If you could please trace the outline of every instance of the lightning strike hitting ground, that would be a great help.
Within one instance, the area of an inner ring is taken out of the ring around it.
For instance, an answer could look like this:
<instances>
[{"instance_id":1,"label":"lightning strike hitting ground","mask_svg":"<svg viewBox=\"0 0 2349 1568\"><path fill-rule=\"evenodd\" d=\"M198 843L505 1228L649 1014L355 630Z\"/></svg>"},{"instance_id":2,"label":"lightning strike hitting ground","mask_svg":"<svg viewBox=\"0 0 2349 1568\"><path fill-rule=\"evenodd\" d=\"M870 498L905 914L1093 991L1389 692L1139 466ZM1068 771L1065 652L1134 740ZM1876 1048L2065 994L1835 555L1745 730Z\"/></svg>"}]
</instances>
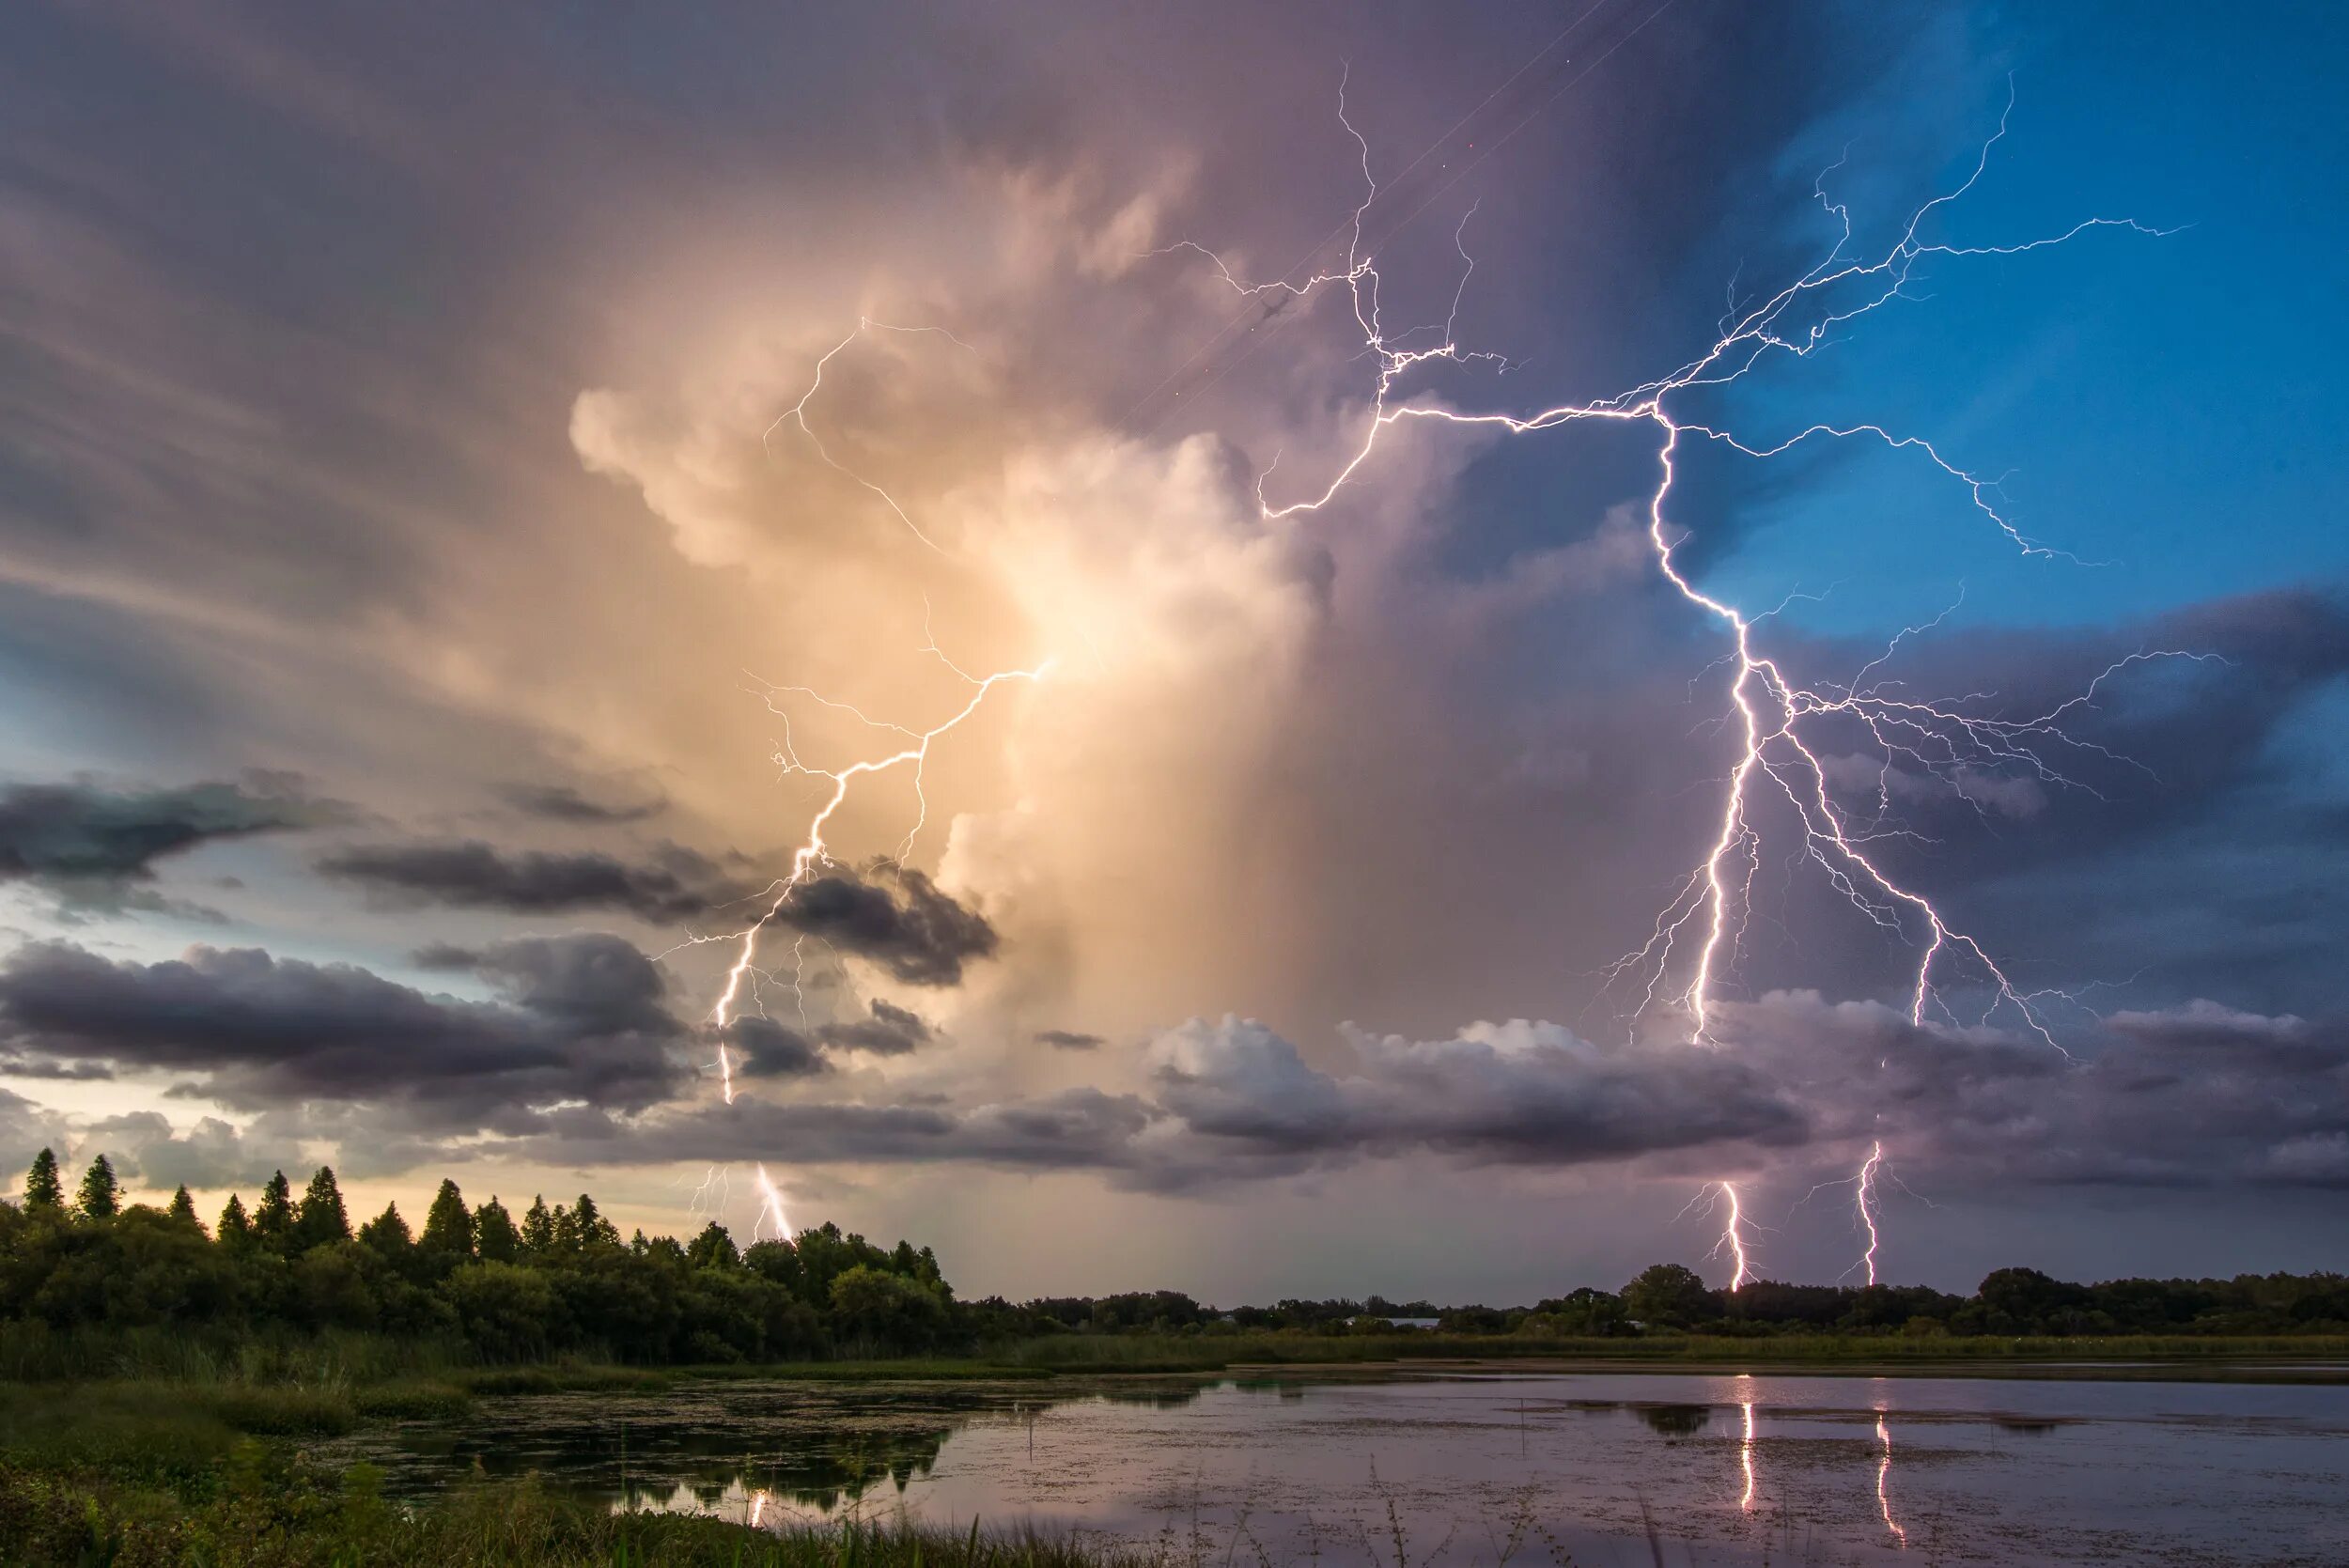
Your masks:
<instances>
[{"instance_id":1,"label":"lightning strike hitting ground","mask_svg":"<svg viewBox=\"0 0 2349 1568\"><path fill-rule=\"evenodd\" d=\"M1867 1284L1872 1286L1877 1283L1876 1263L1880 1240L1875 1210L1875 1179L1883 1157L1882 1143L1876 1141L1858 1175L1856 1202L1858 1216L1867 1234L1867 1246L1863 1260Z\"/></svg>"},{"instance_id":2,"label":"lightning strike hitting ground","mask_svg":"<svg viewBox=\"0 0 2349 1568\"><path fill-rule=\"evenodd\" d=\"M2008 127L2005 114L1963 182L1913 211L1895 243L1871 259L1857 256L1849 210L1813 188L1841 234L1822 261L1731 321L1711 346L1671 373L1605 398L1522 413L1464 412L1429 403L1392 403L1397 383L1418 365L1504 360L1498 354L1462 349L1452 334L1459 295L1436 347L1405 349L1383 328L1377 268L1360 247L1363 220L1380 197L1367 142L1346 118L1341 83L1339 119L1361 148L1367 193L1353 213L1346 265L1296 283L1245 284L1207 249L1187 241L1172 248L1208 256L1221 278L1245 295L1309 295L1342 284L1376 369L1366 435L1321 489L1261 510L1268 521L1312 513L1331 504L1377 450L1380 435L1404 420L1425 420L1523 434L1596 422L1647 425L1657 433L1658 481L1644 501L1647 537L1660 574L1691 607L1723 626L1735 668L1727 692L1741 742L1708 851L1659 915L1652 938L1616 969L1648 974L1640 1010L1656 1001L1683 943L1693 947L1685 980L1665 998L1688 1015L1691 1038L1708 1045L1727 963L1748 908L1761 845L1752 815L1758 792L1775 787L1800 824L1800 851L1867 920L1921 947L1908 991L1910 1019L1921 1025L1930 1011L1955 1019L1937 989L1936 975L1968 960L1991 995L1984 1017L2005 1008L2051 1047L2057 1044L2028 996L1974 938L1951 926L1929 897L1896 879L1868 849L1889 836L1890 774L1905 761L1952 784L1968 770L2024 769L2046 784L2086 788L2061 771L2050 753L2110 753L2061 729L2064 717L2090 705L2106 680L2146 660L2207 658L2181 649L2140 650L2112 663L2076 696L2043 713L2012 718L1978 710L1979 694L1944 703L1910 698L1872 678L1904 639L1929 628L1907 628L1848 682L1804 686L1757 645L1757 617L1699 588L1681 569L1668 507L1685 442L1708 441L1758 459L1779 456L1815 439L1869 441L1921 458L1962 489L1970 506L2027 556L2065 556L2027 534L1999 508L1995 484L1951 461L1929 441L1870 423L1812 425L1770 442L1754 442L1674 411L1679 395L1733 383L1776 354L1807 359L1842 327L1896 300L1923 259L2021 256L2107 227L2152 237L2170 233L2129 219L2088 218L2054 235L2000 245L1952 245L1920 237L1927 219L1974 188ZM1826 718L1861 726L1882 753L1875 817L1863 826L1835 797L1810 734Z\"/></svg>"},{"instance_id":3,"label":"lightning strike hitting ground","mask_svg":"<svg viewBox=\"0 0 2349 1568\"><path fill-rule=\"evenodd\" d=\"M1872 845L1904 834L1890 825L1892 774L1905 764L1956 787L1968 772L2018 770L2052 786L2082 788L2056 762L2067 751L2125 761L2061 727L2065 717L2090 706L2106 680L2144 660L2210 658L2183 649L2141 649L2111 663L2074 697L2044 712L2011 718L1981 707L1986 692L1941 702L1916 699L1875 676L1905 639L1937 625L1907 628L1847 682L1803 685L1758 644L1758 616L1699 587L1683 570L1668 509L1685 443L1710 442L1756 459L1777 457L1813 440L1871 442L1896 453L1912 453L1960 489L1970 507L2026 556L2073 558L2028 535L2001 510L1995 483L1951 460L1927 439L1870 423L1814 424L1772 441L1753 441L1679 412L1684 395L1731 384L1773 358L1808 359L1842 328L1900 298L1921 261L2024 256L2103 228L2156 237L2170 233L2127 218L2087 218L2057 233L1999 245L1957 245L1923 238L1926 221L1973 190L2007 132L2013 97L1964 180L1910 213L1896 241L1881 253L1859 255L1849 209L1828 196L1824 173L1812 194L1840 232L1817 264L1741 314L1735 306L1714 343L1672 372L1609 396L1521 413L1464 412L1432 403L1392 401L1399 380L1427 363L1508 362L1458 347L1454 332L1465 271L1437 346L1408 349L1383 326L1379 273L1361 243L1365 219L1382 197L1367 141L1346 117L1342 76L1338 118L1360 148L1366 193L1351 215L1345 264L1296 282L1245 283L1213 252L1188 241L1167 249L1205 256L1222 280L1248 298L1304 297L1343 286L1376 372L1363 440L1321 488L1277 505L1257 486L1263 518L1274 522L1326 508L1372 458L1384 432L1408 419L1528 434L1588 423L1642 424L1657 433L1657 482L1645 498L1646 536L1659 573L1692 609L1722 627L1734 669L1727 693L1740 742L1707 851L1659 913L1649 939L1610 972L1645 975L1635 1019L1662 1000L1684 1015L1692 1042L1713 1046L1717 1009L1750 907L1763 847L1754 810L1766 791L1782 797L1798 827L1798 851L1863 918L1918 951L1906 999L1912 1025L1934 1015L1957 1023L1938 982L1970 972L1989 997L1976 1023L2006 1011L2055 1050L2061 1048L2028 994L1975 938L1952 926L1929 896L1894 877ZM1813 736L1823 721L1858 725L1881 755L1872 815L1863 818L1837 800ZM1731 1211L1723 1243L1737 1263L1733 1290L1748 1278L1736 1190L1721 1182ZM1873 1282L1876 1238L1871 1199L1874 1158L1861 1182Z\"/></svg>"}]
</instances>

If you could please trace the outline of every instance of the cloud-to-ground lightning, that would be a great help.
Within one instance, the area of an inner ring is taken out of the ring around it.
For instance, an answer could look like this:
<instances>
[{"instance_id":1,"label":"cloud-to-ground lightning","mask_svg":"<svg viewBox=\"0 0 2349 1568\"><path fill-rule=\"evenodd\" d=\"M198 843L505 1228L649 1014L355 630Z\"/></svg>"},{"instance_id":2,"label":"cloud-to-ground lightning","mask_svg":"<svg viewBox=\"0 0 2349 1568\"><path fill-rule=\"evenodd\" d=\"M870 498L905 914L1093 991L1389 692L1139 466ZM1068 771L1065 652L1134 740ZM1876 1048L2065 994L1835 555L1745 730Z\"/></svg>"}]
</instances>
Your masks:
<instances>
[{"instance_id":1,"label":"cloud-to-ground lightning","mask_svg":"<svg viewBox=\"0 0 2349 1568\"><path fill-rule=\"evenodd\" d=\"M1873 1146L1856 1179L1856 1204L1859 1219L1865 1231L1867 1243L1863 1260L1867 1285L1877 1284L1877 1261L1880 1240L1875 1205L1875 1181L1883 1157L1882 1144L1878 1141Z\"/></svg>"},{"instance_id":2,"label":"cloud-to-ground lightning","mask_svg":"<svg viewBox=\"0 0 2349 1568\"><path fill-rule=\"evenodd\" d=\"M1368 142L1346 117L1342 81L1338 118L1360 148L1366 192L1344 229L1351 238L1343 262L1296 282L1246 283L1207 248L1187 241L1170 248L1206 256L1222 280L1252 300L1345 290L1374 369L1364 436L1327 479L1284 502L1258 493L1268 523L1328 507L1373 458L1385 432L1409 419L1522 435L1581 425L1641 425L1656 432L1657 481L1644 499L1645 533L1658 573L1691 608L1719 626L1729 644L1728 704L1738 746L1706 851L1658 914L1649 939L1611 971L1645 976L1637 1015L1662 1001L1681 1011L1692 1041L1709 1046L1763 857L1756 810L1765 795L1781 796L1798 828L1797 850L1862 917L1917 950L1906 1001L1913 1026L1933 1016L1958 1022L1940 987L1962 970L1976 977L1989 997L1977 1023L2005 1011L2054 1049L2062 1049L2028 994L1978 939L1952 925L1930 896L1896 876L1874 845L1903 834L1889 823L1891 772L1906 765L1957 786L1968 772L2019 769L2050 785L2080 787L2059 765L2065 753L2112 755L2061 727L2112 678L2146 660L2206 657L2183 649L2141 649L2109 664L2076 696L2043 712L2013 716L1983 707L1984 692L1941 702L1915 697L1877 674L1912 627L1846 682L1804 684L1760 644L1760 616L1702 587L1684 570L1670 509L1680 459L1692 443L1711 442L1754 458L1771 458L1815 441L1862 441L1912 456L1956 487L1972 511L2026 556L2065 555L2025 532L2004 510L1994 482L1949 458L1931 440L1870 422L1815 423L1772 440L1754 440L1681 411L1687 396L1734 383L1774 359L1806 360L1857 320L1902 298L1921 262L2025 256L2105 228L2149 237L2170 233L2129 218L2090 217L2052 233L2000 244L1954 244L1927 238L1927 221L1974 190L2007 132L2013 99L1962 181L1912 211L1889 249L1860 253L1848 207L1829 197L1823 175L1813 194L1839 232L1824 257L1797 277L1723 320L1716 341L1671 372L1608 396L1520 413L1464 411L1429 401L1397 401L1398 386L1419 366L1500 358L1456 342L1457 297L1437 344L1412 348L1383 325L1378 268L1362 244L1365 217L1381 199ZM1882 758L1873 815L1864 818L1837 798L1814 734L1838 721L1863 730ZM1730 1211L1723 1244L1736 1263L1733 1290L1749 1277L1735 1188L1719 1183ZM1877 1237L1862 1177L1872 1281Z\"/></svg>"},{"instance_id":3,"label":"cloud-to-ground lightning","mask_svg":"<svg viewBox=\"0 0 2349 1568\"><path fill-rule=\"evenodd\" d=\"M1913 211L1889 250L1859 257L1849 210L1817 188L1817 197L1842 231L1824 259L1734 319L1712 345L1672 372L1606 397L1520 413L1464 411L1428 402L1395 402L1398 384L1417 366L1501 358L1460 347L1446 323L1442 342L1414 349L1383 327L1378 270L1358 238L1381 189L1370 174L1368 143L1345 116L1342 94L1339 118L1361 149L1367 192L1348 225L1355 238L1343 265L1297 282L1244 283L1208 249L1186 241L1172 248L1206 256L1230 287L1253 296L1345 290L1375 370L1364 438L1318 489L1284 503L1262 502L1267 520L1286 520L1330 505L1375 454L1386 430L1409 419L1525 434L1593 423L1645 425L1657 432L1657 482L1643 501L1647 537L1659 573L1690 606L1721 626L1730 643L1729 701L1740 744L1707 851L1660 914L1653 937L1624 964L1651 975L1644 1006L1688 945L1687 976L1668 998L1687 1012L1693 1039L1709 1043L1726 967L1749 897L1760 840L1751 816L1760 792L1775 787L1801 823L1801 853L1873 924L1922 941L1906 998L1913 1023L1947 1010L1936 976L1968 959L1991 990L1991 1013L2005 1007L2053 1045L2031 1001L1981 942L1952 925L1929 897L1892 876L1869 846L1894 831L1859 819L1837 800L1810 734L1827 718L1864 727L1890 769L1904 762L1948 780L1974 768L2022 768L2049 784L2075 786L2052 753L2102 750L2063 731L2062 719L2090 704L2106 681L2146 660L2201 657L2182 649L2142 649L2110 664L2077 695L2044 712L2013 717L1981 710L1978 695L1942 703L1912 697L1876 678L1880 656L1845 684L1802 685L1758 644L1759 617L1701 588L1683 570L1669 506L1684 446L1704 441L1762 459L1815 440L1863 440L1912 454L1960 487L1971 508L2026 555L2063 554L2031 536L2001 510L1994 483L1950 460L1927 439L1870 423L1815 424L1771 442L1754 442L1675 411L1680 395L1736 382L1773 356L1809 358L1843 326L1901 298L1918 264L1930 258L2015 257L2108 227L2146 236L2169 233L2128 218L2088 218L2056 234L1999 245L1952 245L1922 237L1928 218L1972 190L2008 130L2005 116L1963 181Z\"/></svg>"}]
</instances>

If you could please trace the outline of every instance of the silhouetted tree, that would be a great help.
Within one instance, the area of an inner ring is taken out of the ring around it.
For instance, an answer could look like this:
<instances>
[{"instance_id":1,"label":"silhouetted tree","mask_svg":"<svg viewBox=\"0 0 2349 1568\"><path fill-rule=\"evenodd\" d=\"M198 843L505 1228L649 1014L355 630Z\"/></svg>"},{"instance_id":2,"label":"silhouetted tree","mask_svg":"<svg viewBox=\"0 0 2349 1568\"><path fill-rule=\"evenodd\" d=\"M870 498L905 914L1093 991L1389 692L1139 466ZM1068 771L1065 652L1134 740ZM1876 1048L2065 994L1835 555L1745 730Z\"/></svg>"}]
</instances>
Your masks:
<instances>
[{"instance_id":1,"label":"silhouetted tree","mask_svg":"<svg viewBox=\"0 0 2349 1568\"><path fill-rule=\"evenodd\" d=\"M62 1206L62 1192L57 1161L53 1151L45 1146L39 1152L27 1172L24 1188L25 1208L54 1210Z\"/></svg>"},{"instance_id":2,"label":"silhouetted tree","mask_svg":"<svg viewBox=\"0 0 2349 1568\"><path fill-rule=\"evenodd\" d=\"M363 1245L390 1261L404 1263L414 1250L414 1243L409 1227L394 1203L380 1216L361 1227L357 1239Z\"/></svg>"},{"instance_id":3,"label":"silhouetted tree","mask_svg":"<svg viewBox=\"0 0 2349 1568\"><path fill-rule=\"evenodd\" d=\"M183 1183L178 1187L168 1207L167 1213L172 1219L201 1231L201 1222L197 1215L192 1195Z\"/></svg>"},{"instance_id":4,"label":"silhouetted tree","mask_svg":"<svg viewBox=\"0 0 2349 1568\"><path fill-rule=\"evenodd\" d=\"M302 1251L351 1238L351 1230L345 1204L333 1168L322 1166L314 1174L298 1207L293 1227L293 1243Z\"/></svg>"},{"instance_id":5,"label":"silhouetted tree","mask_svg":"<svg viewBox=\"0 0 2349 1568\"><path fill-rule=\"evenodd\" d=\"M740 1256L728 1232L714 1219L709 1221L688 1247L686 1256L690 1265L696 1268L724 1267L733 1268L740 1264Z\"/></svg>"},{"instance_id":6,"label":"silhouetted tree","mask_svg":"<svg viewBox=\"0 0 2349 1568\"><path fill-rule=\"evenodd\" d=\"M84 1217L93 1219L112 1219L118 1213L120 1205L120 1187L107 1156L101 1152L87 1168L81 1183L77 1198L77 1207Z\"/></svg>"},{"instance_id":7,"label":"silhouetted tree","mask_svg":"<svg viewBox=\"0 0 2349 1568\"><path fill-rule=\"evenodd\" d=\"M232 1193L223 1211L216 1227L216 1235L220 1242L237 1247L248 1246L254 1240L254 1229L239 1196Z\"/></svg>"},{"instance_id":8,"label":"silhouetted tree","mask_svg":"<svg viewBox=\"0 0 2349 1568\"><path fill-rule=\"evenodd\" d=\"M1625 1286L1620 1296L1630 1317L1649 1326L1684 1327L1695 1322L1717 1315L1713 1295L1697 1273L1678 1264L1657 1264L1647 1268Z\"/></svg>"},{"instance_id":9,"label":"silhouetted tree","mask_svg":"<svg viewBox=\"0 0 2349 1568\"><path fill-rule=\"evenodd\" d=\"M545 1257L553 1253L557 1245L557 1230L552 1213L548 1208L542 1196L534 1196L534 1201L520 1226L520 1244L521 1254L526 1258Z\"/></svg>"},{"instance_id":10,"label":"silhouetted tree","mask_svg":"<svg viewBox=\"0 0 2349 1568\"><path fill-rule=\"evenodd\" d=\"M475 1220L464 1203L456 1182L443 1178L430 1206L418 1245L423 1251L446 1267L474 1257L475 1250Z\"/></svg>"},{"instance_id":11,"label":"silhouetted tree","mask_svg":"<svg viewBox=\"0 0 2349 1568\"><path fill-rule=\"evenodd\" d=\"M487 1262L512 1263L519 1261L522 1250L520 1234L510 1214L494 1195L474 1216L478 1257Z\"/></svg>"},{"instance_id":12,"label":"silhouetted tree","mask_svg":"<svg viewBox=\"0 0 2349 1568\"><path fill-rule=\"evenodd\" d=\"M253 1215L253 1231L256 1240L271 1250L282 1254L292 1249L295 1217L289 1184L283 1171L275 1171L266 1186Z\"/></svg>"}]
</instances>

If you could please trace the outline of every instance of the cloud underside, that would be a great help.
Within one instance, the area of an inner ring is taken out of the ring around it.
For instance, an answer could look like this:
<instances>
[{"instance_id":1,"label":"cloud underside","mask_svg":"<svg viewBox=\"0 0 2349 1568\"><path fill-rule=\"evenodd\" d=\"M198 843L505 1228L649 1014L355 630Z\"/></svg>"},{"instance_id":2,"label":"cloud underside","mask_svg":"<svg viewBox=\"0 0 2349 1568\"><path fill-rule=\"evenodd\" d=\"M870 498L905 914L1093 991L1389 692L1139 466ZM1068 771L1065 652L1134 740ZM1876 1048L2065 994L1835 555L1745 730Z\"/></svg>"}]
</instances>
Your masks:
<instances>
[{"instance_id":1,"label":"cloud underside","mask_svg":"<svg viewBox=\"0 0 2349 1568\"><path fill-rule=\"evenodd\" d=\"M471 957L488 1001L426 993L357 969L207 948L155 965L110 960L61 942L24 948L0 967L0 1040L14 1059L70 1071L171 1075L173 1095L246 1112L265 1133L368 1137L372 1162L513 1157L549 1163L630 1165L747 1157L814 1164L970 1163L1010 1170L1097 1172L1127 1188L1193 1190L1418 1155L1468 1166L1561 1168L1619 1162L1665 1168L1693 1151L1755 1167L1878 1138L1897 1141L1907 1169L1970 1183L2349 1186L2349 1045L2336 1028L2198 1004L2108 1018L2093 1054L2069 1063L2029 1035L1913 1024L1890 1009L1794 992L1721 1008L1721 1048L1590 1042L1555 1024L1478 1024L1436 1041L1343 1030L1336 1065L1314 1065L1291 1041L1249 1019L1193 1020L1147 1042L1132 1092L1084 1089L987 1102L814 1096L846 1053L892 1058L932 1045L935 1032L913 1012L877 999L863 1018L801 1032L765 1018L740 1019L723 1036L742 1063L736 1104L716 1103L703 1069L718 1041L677 1016L664 970L617 937L506 941ZM208 1120L182 1135L151 1112L90 1128L149 1173L244 1171L254 1164L234 1127Z\"/></svg>"}]
</instances>

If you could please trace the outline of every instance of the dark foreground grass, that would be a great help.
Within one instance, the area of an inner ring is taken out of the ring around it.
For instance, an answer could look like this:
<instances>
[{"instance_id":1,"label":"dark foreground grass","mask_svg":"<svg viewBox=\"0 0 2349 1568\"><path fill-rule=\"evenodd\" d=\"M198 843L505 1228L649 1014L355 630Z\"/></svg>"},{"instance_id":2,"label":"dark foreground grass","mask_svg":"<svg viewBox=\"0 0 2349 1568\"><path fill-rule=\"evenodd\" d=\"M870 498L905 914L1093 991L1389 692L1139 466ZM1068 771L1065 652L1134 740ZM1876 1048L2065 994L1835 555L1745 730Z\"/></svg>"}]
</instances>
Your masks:
<instances>
[{"instance_id":1,"label":"dark foreground grass","mask_svg":"<svg viewBox=\"0 0 2349 1568\"><path fill-rule=\"evenodd\" d=\"M193 1498L92 1483L84 1478L0 1468L0 1565L104 1565L108 1568L1174 1568L1165 1556L1024 1533L926 1530L903 1524L858 1524L767 1531L708 1517L615 1512L551 1492L534 1480L466 1486L421 1508L401 1507L384 1499L366 1466L334 1477L309 1472L280 1452L251 1445L237 1451L207 1495Z\"/></svg>"}]
</instances>

